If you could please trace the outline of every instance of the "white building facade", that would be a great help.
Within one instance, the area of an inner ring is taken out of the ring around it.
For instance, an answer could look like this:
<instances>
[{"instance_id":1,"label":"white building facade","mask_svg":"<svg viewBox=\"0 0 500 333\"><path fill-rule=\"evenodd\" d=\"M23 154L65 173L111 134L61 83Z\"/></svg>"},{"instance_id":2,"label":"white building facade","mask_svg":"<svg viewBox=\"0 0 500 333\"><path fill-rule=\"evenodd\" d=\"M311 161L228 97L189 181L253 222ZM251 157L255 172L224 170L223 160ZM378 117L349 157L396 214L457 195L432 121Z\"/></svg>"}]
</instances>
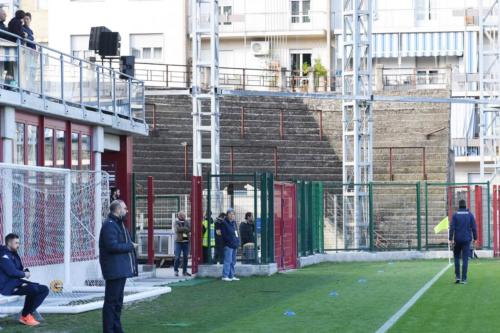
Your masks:
<instances>
[{"instance_id":1,"label":"white building facade","mask_svg":"<svg viewBox=\"0 0 500 333\"><path fill-rule=\"evenodd\" d=\"M121 39L121 55L135 55L137 60L143 62L162 63L185 64L187 57L187 0L49 0L49 46L75 55L86 58L94 55L88 49L90 29L95 26L105 26L111 30L120 33Z\"/></svg>"}]
</instances>

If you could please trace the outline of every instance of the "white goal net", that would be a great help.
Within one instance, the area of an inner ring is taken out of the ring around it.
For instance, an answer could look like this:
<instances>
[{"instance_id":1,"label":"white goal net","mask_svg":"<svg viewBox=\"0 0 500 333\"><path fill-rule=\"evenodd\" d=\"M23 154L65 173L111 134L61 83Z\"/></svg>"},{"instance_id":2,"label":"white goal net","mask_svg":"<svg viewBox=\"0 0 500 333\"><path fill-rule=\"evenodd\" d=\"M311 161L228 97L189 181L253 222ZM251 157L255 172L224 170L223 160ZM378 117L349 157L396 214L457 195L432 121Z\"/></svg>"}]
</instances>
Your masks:
<instances>
[{"instance_id":1,"label":"white goal net","mask_svg":"<svg viewBox=\"0 0 500 333\"><path fill-rule=\"evenodd\" d=\"M0 164L0 234L2 241L7 233L14 233L20 236L20 246L19 253L24 265L32 274L30 280L47 285L51 290L49 297L40 310L44 312L79 312L97 308L102 304L102 295L104 283L99 264L98 238L102 222L109 210L109 176L106 172L83 171L4 164ZM12 313L18 311L15 306L0 305L0 313ZM152 292L150 288L138 288L132 284L129 293ZM17 298L19 309L21 304Z\"/></svg>"}]
</instances>

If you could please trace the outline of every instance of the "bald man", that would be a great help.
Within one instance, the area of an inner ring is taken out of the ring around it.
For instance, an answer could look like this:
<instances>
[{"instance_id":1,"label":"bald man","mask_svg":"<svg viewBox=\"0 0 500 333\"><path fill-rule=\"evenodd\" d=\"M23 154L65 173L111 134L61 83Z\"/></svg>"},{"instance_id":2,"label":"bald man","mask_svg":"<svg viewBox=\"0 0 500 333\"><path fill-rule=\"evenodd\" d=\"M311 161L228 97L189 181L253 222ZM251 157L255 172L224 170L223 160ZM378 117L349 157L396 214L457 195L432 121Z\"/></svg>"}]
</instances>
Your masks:
<instances>
[{"instance_id":1,"label":"bald man","mask_svg":"<svg viewBox=\"0 0 500 333\"><path fill-rule=\"evenodd\" d=\"M0 8L0 30L7 31L9 30L5 24L6 19L7 15L5 10L2 8Z\"/></svg>"}]
</instances>

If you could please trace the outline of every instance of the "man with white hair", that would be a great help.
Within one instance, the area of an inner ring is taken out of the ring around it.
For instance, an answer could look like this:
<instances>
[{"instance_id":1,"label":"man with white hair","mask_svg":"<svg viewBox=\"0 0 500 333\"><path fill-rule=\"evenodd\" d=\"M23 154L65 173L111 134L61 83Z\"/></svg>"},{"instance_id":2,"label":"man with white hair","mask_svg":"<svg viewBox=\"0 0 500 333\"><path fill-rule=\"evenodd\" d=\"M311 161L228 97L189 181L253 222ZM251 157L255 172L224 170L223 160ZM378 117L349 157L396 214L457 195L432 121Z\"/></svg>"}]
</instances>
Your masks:
<instances>
[{"instance_id":1,"label":"man with white hair","mask_svg":"<svg viewBox=\"0 0 500 333\"><path fill-rule=\"evenodd\" d=\"M179 275L180 256L183 255L183 276L192 276L187 271L188 260L189 250L189 245L191 230L191 226L190 221L186 220L186 215L184 211L180 211L177 216L178 217L174 224L174 230L176 234L175 244L175 248L174 252L175 256L174 266L175 276Z\"/></svg>"}]
</instances>

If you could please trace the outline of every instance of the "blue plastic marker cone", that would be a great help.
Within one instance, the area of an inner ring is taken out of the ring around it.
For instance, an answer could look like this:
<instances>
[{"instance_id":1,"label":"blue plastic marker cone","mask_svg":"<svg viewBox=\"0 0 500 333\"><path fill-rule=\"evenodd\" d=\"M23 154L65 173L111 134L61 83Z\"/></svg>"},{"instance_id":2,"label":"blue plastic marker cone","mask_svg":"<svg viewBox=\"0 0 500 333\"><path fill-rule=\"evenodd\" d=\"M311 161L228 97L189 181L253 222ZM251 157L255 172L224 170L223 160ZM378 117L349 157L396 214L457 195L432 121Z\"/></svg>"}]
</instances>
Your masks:
<instances>
[{"instance_id":1,"label":"blue plastic marker cone","mask_svg":"<svg viewBox=\"0 0 500 333\"><path fill-rule=\"evenodd\" d=\"M339 294L335 291L333 291L329 293L329 296L332 297L337 297L338 295Z\"/></svg>"},{"instance_id":2,"label":"blue plastic marker cone","mask_svg":"<svg viewBox=\"0 0 500 333\"><path fill-rule=\"evenodd\" d=\"M363 284L367 282L367 280L363 278L360 278L358 281L358 283Z\"/></svg>"},{"instance_id":3,"label":"blue plastic marker cone","mask_svg":"<svg viewBox=\"0 0 500 333\"><path fill-rule=\"evenodd\" d=\"M284 314L284 315L289 317L297 315L296 314L296 313L292 311L286 311Z\"/></svg>"}]
</instances>

